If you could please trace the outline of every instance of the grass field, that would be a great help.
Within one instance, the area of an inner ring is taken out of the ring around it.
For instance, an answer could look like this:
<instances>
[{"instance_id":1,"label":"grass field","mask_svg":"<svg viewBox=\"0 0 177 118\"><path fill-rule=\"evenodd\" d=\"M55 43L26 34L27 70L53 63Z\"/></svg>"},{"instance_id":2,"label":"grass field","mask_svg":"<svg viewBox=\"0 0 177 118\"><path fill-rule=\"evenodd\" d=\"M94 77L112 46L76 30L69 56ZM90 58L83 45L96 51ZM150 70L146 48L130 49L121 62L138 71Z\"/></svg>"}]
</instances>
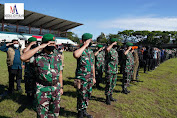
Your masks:
<instances>
[{"instance_id":1,"label":"grass field","mask_svg":"<svg viewBox=\"0 0 177 118\"><path fill-rule=\"evenodd\" d=\"M105 101L104 89L105 85L101 84L102 89L98 91L95 87L93 90L92 98L89 103L88 112L94 116L94 118L154 118L177 118L177 58L174 58L167 61L162 64L155 70L146 74L145 74L140 71L140 80L144 81L131 86L129 89L131 93L127 95L121 93L121 84L120 80L122 77L122 75L118 74L118 81L113 96L119 101L112 103L109 107L104 103ZM73 86L73 79L75 75L76 61L70 52L65 52L65 66L63 75L64 83L64 94L61 98L61 102L60 117L63 118L69 117L70 118L75 118L77 114L76 107L76 92ZM22 94L16 92L10 96L0 98L0 118L36 118L36 113L32 109L29 103L25 93L23 92ZM6 63L6 53L0 52L0 94L7 90L8 86L8 75ZM24 90L24 81L22 81L22 88L24 92Z\"/></svg>"}]
</instances>

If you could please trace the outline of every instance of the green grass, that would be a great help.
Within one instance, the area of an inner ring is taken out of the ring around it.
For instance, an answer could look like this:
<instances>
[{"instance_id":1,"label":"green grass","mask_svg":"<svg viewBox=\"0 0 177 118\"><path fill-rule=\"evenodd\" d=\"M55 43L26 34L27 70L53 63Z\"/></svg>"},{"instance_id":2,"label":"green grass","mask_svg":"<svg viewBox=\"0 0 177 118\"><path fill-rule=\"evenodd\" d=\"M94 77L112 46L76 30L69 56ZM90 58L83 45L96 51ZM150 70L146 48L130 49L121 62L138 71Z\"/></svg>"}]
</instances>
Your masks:
<instances>
[{"instance_id":1,"label":"green grass","mask_svg":"<svg viewBox=\"0 0 177 118\"><path fill-rule=\"evenodd\" d=\"M92 114L96 118L117 118L115 117L124 118L155 118L173 118L177 117L177 71L176 73L177 67L177 58L173 58L163 63L155 70L145 75L140 69L140 80L144 81L130 87L129 89L131 93L127 95L120 93L121 89L121 83L122 82L118 81L113 96L119 101L115 102L112 102L112 105L108 106L104 103L105 99L104 90L105 85L101 83L102 90L98 90L94 88L93 91L92 98L89 103L88 112ZM75 75L76 64L76 60L75 60L70 52L65 52L65 64L63 76L64 82L64 94L61 98L61 102L60 117L63 118L69 117L70 118L75 118L77 114L76 107L76 91L73 86L73 79ZM36 113L32 110L31 106L28 101L25 93L20 94L16 92L13 95L4 97L0 99L0 118L32 118L36 118ZM0 94L7 90L8 84L8 75L6 63L6 53L0 52ZM119 73L118 77L119 81L122 77ZM24 92L24 82L22 82L22 88Z\"/></svg>"}]
</instances>

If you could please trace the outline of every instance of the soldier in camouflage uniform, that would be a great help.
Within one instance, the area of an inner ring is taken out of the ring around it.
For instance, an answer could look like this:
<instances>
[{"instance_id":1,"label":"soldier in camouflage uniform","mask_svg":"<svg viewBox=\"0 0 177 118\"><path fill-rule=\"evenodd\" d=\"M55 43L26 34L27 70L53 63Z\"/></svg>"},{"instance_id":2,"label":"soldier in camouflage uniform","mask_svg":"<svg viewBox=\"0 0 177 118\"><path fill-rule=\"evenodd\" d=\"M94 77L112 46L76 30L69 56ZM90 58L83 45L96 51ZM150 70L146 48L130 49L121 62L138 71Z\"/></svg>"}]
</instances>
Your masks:
<instances>
[{"instance_id":1,"label":"soldier in camouflage uniform","mask_svg":"<svg viewBox=\"0 0 177 118\"><path fill-rule=\"evenodd\" d=\"M36 78L36 92L35 96L37 103L37 117L42 118L55 118L59 116L60 104L60 98L63 93L63 89L62 70L62 66L61 55L59 55L57 50L55 48L55 39L54 35L50 34L45 34L42 39L42 44L39 46L33 49L26 52L21 56L21 60L25 61L29 59L31 64L32 62L35 68ZM37 53L37 52L42 49L43 50L39 53ZM36 56L32 56L35 54L36 54Z\"/></svg>"},{"instance_id":2,"label":"soldier in camouflage uniform","mask_svg":"<svg viewBox=\"0 0 177 118\"><path fill-rule=\"evenodd\" d=\"M109 105L111 104L111 101L115 101L117 100L112 97L114 87L116 86L117 77L118 61L118 52L116 51L117 45L117 41L119 40L115 38L111 38L110 40L111 44L107 47L106 52L106 59L105 72L106 76L105 74L106 84L105 90L106 100L106 104Z\"/></svg>"},{"instance_id":3,"label":"soldier in camouflage uniform","mask_svg":"<svg viewBox=\"0 0 177 118\"><path fill-rule=\"evenodd\" d=\"M124 53L124 58L123 56L124 60L124 62L123 66L124 64L123 74L122 89L122 93L123 93L127 94L131 92L127 90L127 86L128 87L131 80L133 76L133 69L134 63L134 59L131 49L132 51L132 47L130 47L134 45L133 44L129 42L128 42L125 44L129 47L128 48Z\"/></svg>"},{"instance_id":4,"label":"soldier in camouflage uniform","mask_svg":"<svg viewBox=\"0 0 177 118\"><path fill-rule=\"evenodd\" d=\"M99 90L100 87L99 84L102 80L102 76L104 71L105 63L105 51L103 45L98 44L97 47L98 47L98 51L94 53L96 54L94 54L95 56L95 69L96 79L97 83L96 81L96 86Z\"/></svg>"},{"instance_id":5,"label":"soldier in camouflage uniform","mask_svg":"<svg viewBox=\"0 0 177 118\"><path fill-rule=\"evenodd\" d=\"M86 112L86 108L88 107L88 102L91 96L92 88L92 86L96 83L95 76L94 58L94 54L92 50L88 47L91 46L92 36L92 34L88 33L86 33L82 35L82 37L83 45L77 50L73 53L73 55L77 60L76 78L77 82L77 102L78 118L82 118L84 117L91 118L93 117Z\"/></svg>"},{"instance_id":6,"label":"soldier in camouflage uniform","mask_svg":"<svg viewBox=\"0 0 177 118\"><path fill-rule=\"evenodd\" d=\"M35 88L34 90L35 86L35 77L34 68L33 64L29 63L29 61L27 62L25 62L25 72L24 76L25 84L25 91L27 94L27 96L31 99L29 100L33 100L34 96ZM34 37L30 37L28 40L28 44L27 48L24 49L23 52L24 53L30 50L31 49L35 48L36 47L37 47L36 41L38 40Z\"/></svg>"}]
</instances>

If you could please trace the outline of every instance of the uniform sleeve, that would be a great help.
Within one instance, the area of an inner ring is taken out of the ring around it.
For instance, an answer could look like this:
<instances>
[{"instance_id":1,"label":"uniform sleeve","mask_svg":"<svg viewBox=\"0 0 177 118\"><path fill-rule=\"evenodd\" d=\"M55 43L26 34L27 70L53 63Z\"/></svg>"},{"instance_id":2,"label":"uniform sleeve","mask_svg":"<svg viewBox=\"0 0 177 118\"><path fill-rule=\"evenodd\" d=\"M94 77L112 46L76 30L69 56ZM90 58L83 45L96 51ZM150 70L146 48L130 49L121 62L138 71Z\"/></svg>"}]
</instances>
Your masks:
<instances>
[{"instance_id":1,"label":"uniform sleeve","mask_svg":"<svg viewBox=\"0 0 177 118\"><path fill-rule=\"evenodd\" d=\"M63 70L63 67L61 62L60 65L60 70Z\"/></svg>"},{"instance_id":2,"label":"uniform sleeve","mask_svg":"<svg viewBox=\"0 0 177 118\"><path fill-rule=\"evenodd\" d=\"M95 57L93 52L92 50L91 57L93 61L93 64L95 64Z\"/></svg>"},{"instance_id":3,"label":"uniform sleeve","mask_svg":"<svg viewBox=\"0 0 177 118\"><path fill-rule=\"evenodd\" d=\"M8 50L8 48L5 43L4 45L0 47L0 50L4 52L7 52Z\"/></svg>"},{"instance_id":4,"label":"uniform sleeve","mask_svg":"<svg viewBox=\"0 0 177 118\"><path fill-rule=\"evenodd\" d=\"M33 64L34 66L36 63L36 57L34 56L32 57L31 57L29 62Z\"/></svg>"},{"instance_id":5,"label":"uniform sleeve","mask_svg":"<svg viewBox=\"0 0 177 118\"><path fill-rule=\"evenodd\" d=\"M59 64L60 68L60 71L63 70L63 66L62 61L65 61L63 60L62 59L62 55L58 55L60 56L60 66Z\"/></svg>"}]
</instances>

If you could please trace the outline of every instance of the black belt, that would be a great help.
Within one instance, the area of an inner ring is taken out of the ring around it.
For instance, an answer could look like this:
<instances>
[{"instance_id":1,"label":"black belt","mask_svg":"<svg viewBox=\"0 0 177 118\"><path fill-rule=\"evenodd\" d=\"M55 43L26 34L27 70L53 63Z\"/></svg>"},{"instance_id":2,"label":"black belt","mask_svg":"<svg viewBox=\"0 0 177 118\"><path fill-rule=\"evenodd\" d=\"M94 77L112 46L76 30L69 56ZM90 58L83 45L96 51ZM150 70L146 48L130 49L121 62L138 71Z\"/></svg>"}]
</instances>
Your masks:
<instances>
[{"instance_id":1,"label":"black belt","mask_svg":"<svg viewBox=\"0 0 177 118\"><path fill-rule=\"evenodd\" d=\"M54 86L60 81L58 80L54 80L51 82L49 82L38 79L37 81L40 85L41 84L45 86Z\"/></svg>"}]
</instances>

